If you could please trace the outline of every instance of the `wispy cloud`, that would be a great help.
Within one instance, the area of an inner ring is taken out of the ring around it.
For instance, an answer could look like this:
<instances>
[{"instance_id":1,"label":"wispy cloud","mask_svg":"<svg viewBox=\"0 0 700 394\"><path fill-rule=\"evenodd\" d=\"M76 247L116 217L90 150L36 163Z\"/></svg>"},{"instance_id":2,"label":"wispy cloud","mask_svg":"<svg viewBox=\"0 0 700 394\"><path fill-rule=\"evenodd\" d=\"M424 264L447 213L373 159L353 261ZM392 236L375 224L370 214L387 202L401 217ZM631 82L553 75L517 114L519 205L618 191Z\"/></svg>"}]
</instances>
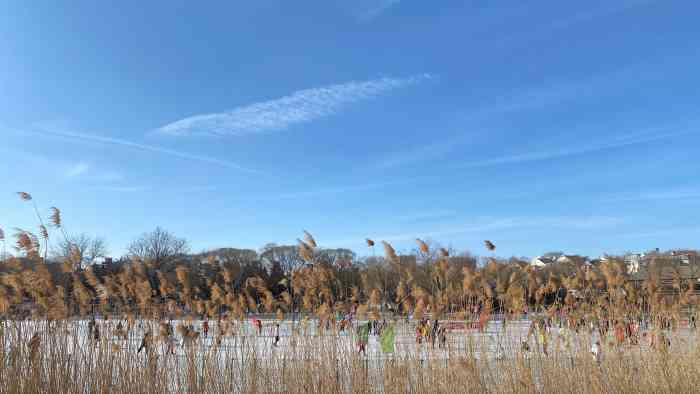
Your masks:
<instances>
[{"instance_id":1,"label":"wispy cloud","mask_svg":"<svg viewBox=\"0 0 700 394\"><path fill-rule=\"evenodd\" d=\"M654 230L638 232L633 232L621 235L620 238L627 239L655 238L655 242L661 239L666 240L675 238L681 235L685 237L691 236L695 236L700 233L700 227L695 226L693 227L681 226L683 227L677 227Z\"/></svg>"},{"instance_id":2,"label":"wispy cloud","mask_svg":"<svg viewBox=\"0 0 700 394\"><path fill-rule=\"evenodd\" d=\"M72 182L76 180L101 183L106 182L116 182L124 179L124 174L116 170L103 168L90 163L81 161L77 162L60 154L46 154L27 151L25 147L14 146L10 150L5 147L0 148L0 153L14 162L31 172L38 168L48 177L60 182ZM4 130L1 126L0 130Z\"/></svg>"},{"instance_id":3,"label":"wispy cloud","mask_svg":"<svg viewBox=\"0 0 700 394\"><path fill-rule=\"evenodd\" d=\"M461 138L451 138L453 139L443 140L418 146L407 150L394 153L382 158L377 164L377 168L384 169L402 166L443 156L449 153L461 142Z\"/></svg>"},{"instance_id":4,"label":"wispy cloud","mask_svg":"<svg viewBox=\"0 0 700 394\"><path fill-rule=\"evenodd\" d=\"M82 162L76 164L72 166L66 171L65 176L68 178L72 178L77 177L86 173L87 173L90 168L90 166L86 163L82 163Z\"/></svg>"},{"instance_id":5,"label":"wispy cloud","mask_svg":"<svg viewBox=\"0 0 700 394\"><path fill-rule=\"evenodd\" d=\"M670 131L664 130L660 130L655 132L650 131L645 133L623 136L596 144L582 145L571 144L567 146L548 150L508 155L464 163L456 167L459 168L476 168L519 163L547 160L579 155L594 153L602 151L649 143L672 138L688 133L688 130Z\"/></svg>"},{"instance_id":6,"label":"wispy cloud","mask_svg":"<svg viewBox=\"0 0 700 394\"><path fill-rule=\"evenodd\" d=\"M696 187L689 187L685 188L661 188L658 190L649 190L637 192L629 192L621 193L607 197L602 200L605 202L622 202L645 201L681 200L700 200L700 188Z\"/></svg>"},{"instance_id":7,"label":"wispy cloud","mask_svg":"<svg viewBox=\"0 0 700 394\"><path fill-rule=\"evenodd\" d=\"M166 125L155 130L160 133L177 136L194 135L225 136L234 136L253 133L282 130L297 124L305 123L335 114L349 104L368 99L433 78L429 73L405 78L383 78L372 80L340 84L317 88L301 90L277 99L247 105L224 112L199 115L188 117Z\"/></svg>"},{"instance_id":8,"label":"wispy cloud","mask_svg":"<svg viewBox=\"0 0 700 394\"><path fill-rule=\"evenodd\" d=\"M693 118L685 121L661 126L637 132L624 134L593 143L584 141L580 143L572 142L567 145L543 150L492 157L476 161L458 164L456 168L463 168L486 167L554 159L634 146L670 139L691 133L699 120ZM445 139L406 150L397 152L378 160L374 166L384 169L405 166L446 156L446 155L469 140L467 135L461 135ZM577 133L583 135L587 134L585 129Z\"/></svg>"},{"instance_id":9,"label":"wispy cloud","mask_svg":"<svg viewBox=\"0 0 700 394\"><path fill-rule=\"evenodd\" d=\"M314 198L322 196L342 194L356 192L360 192L380 189L392 186L397 186L415 183L421 179L419 178L391 181L349 185L315 188L307 190L270 193L267 199L274 200L303 199Z\"/></svg>"},{"instance_id":10,"label":"wispy cloud","mask_svg":"<svg viewBox=\"0 0 700 394\"><path fill-rule=\"evenodd\" d=\"M419 211L416 213L403 215L399 215L395 217L396 220L404 222L414 222L423 221L453 217L458 213L452 210L430 210L428 211Z\"/></svg>"},{"instance_id":11,"label":"wispy cloud","mask_svg":"<svg viewBox=\"0 0 700 394\"><path fill-rule=\"evenodd\" d=\"M532 41L536 39L547 39L556 36L556 31L568 29L583 24L590 24L599 19L609 18L621 14L639 7L649 5L658 1L656 0L622 0L614 2L601 2L602 6L596 6L588 2L584 3L580 3L582 7L573 7L568 4L560 17L555 17L547 22L527 26L527 31L522 31L495 38L497 41L492 45L510 45L516 44L519 46L532 45ZM529 13L532 13L532 7L528 4L524 9Z\"/></svg>"},{"instance_id":12,"label":"wispy cloud","mask_svg":"<svg viewBox=\"0 0 700 394\"><path fill-rule=\"evenodd\" d=\"M155 188L148 186L99 186L97 187L91 187L90 190L105 192L124 193L137 193L151 191Z\"/></svg>"},{"instance_id":13,"label":"wispy cloud","mask_svg":"<svg viewBox=\"0 0 700 394\"><path fill-rule=\"evenodd\" d=\"M417 237L434 239L447 238L453 236L473 233L496 234L500 231L505 231L515 229L537 228L569 230L591 230L620 225L624 222L621 218L606 216L586 216L580 217L566 216L564 217L520 217L482 220L478 220L475 224L457 226L441 227L431 231L418 230L409 233L379 234L369 237L376 240L384 240L390 242L397 242L412 241ZM352 239L346 239L329 242L329 244L336 245L361 244L365 238L360 236Z\"/></svg>"},{"instance_id":14,"label":"wispy cloud","mask_svg":"<svg viewBox=\"0 0 700 394\"><path fill-rule=\"evenodd\" d=\"M483 124L485 120L503 117L507 114L533 110L545 109L572 101L595 97L620 88L623 84L630 80L630 75L634 75L638 79L650 73L658 72L658 65L651 66L644 64L633 64L611 72L602 73L578 79L568 80L554 80L544 85L517 88L511 91L504 91L490 97L484 97L483 103L467 109L459 115L460 121L468 125L475 124ZM451 152L457 147L462 146L473 138L469 133L460 130L432 142L420 144L408 149L384 155L375 165L379 168L392 168L442 157ZM482 129L479 133L485 133Z\"/></svg>"},{"instance_id":15,"label":"wispy cloud","mask_svg":"<svg viewBox=\"0 0 700 394\"><path fill-rule=\"evenodd\" d=\"M628 0L611 3L604 2L604 7L594 8L568 15L562 18L553 20L549 23L542 25L541 31L549 31L563 29L582 23L586 23L596 19L612 16L616 14L624 12L639 6L649 5L657 1L655 0ZM587 8L590 6L587 4L583 5Z\"/></svg>"},{"instance_id":16,"label":"wispy cloud","mask_svg":"<svg viewBox=\"0 0 700 394\"><path fill-rule=\"evenodd\" d=\"M194 186L172 187L127 185L115 186L99 186L91 187L88 189L95 191L118 193L137 193L148 192L171 193L194 193L214 191L219 188L215 186Z\"/></svg>"},{"instance_id":17,"label":"wispy cloud","mask_svg":"<svg viewBox=\"0 0 700 394\"><path fill-rule=\"evenodd\" d=\"M399 4L401 0L370 0L367 8L362 11L358 16L358 20L362 22L367 22L377 17L391 7Z\"/></svg>"},{"instance_id":18,"label":"wispy cloud","mask_svg":"<svg viewBox=\"0 0 700 394\"><path fill-rule=\"evenodd\" d=\"M71 140L106 145L118 146L130 149L160 154L186 160L194 161L218 166L250 173L259 173L259 171L243 167L236 163L208 156L193 154L156 146L143 144L121 139L82 133L73 132L58 130L53 130L38 128L31 129L15 130L16 132L55 137Z\"/></svg>"},{"instance_id":19,"label":"wispy cloud","mask_svg":"<svg viewBox=\"0 0 700 394\"><path fill-rule=\"evenodd\" d=\"M499 220L477 224L448 227L443 227L439 229L428 231L418 229L414 232L388 233L370 235L370 238L376 240L383 240L389 242L397 242L410 241L414 240L418 237L425 239L431 238L432 239L470 233L478 233L498 229L512 228L512 221L508 219L504 220ZM333 240L326 242L330 245L358 245L363 243L367 235L359 235L355 237Z\"/></svg>"}]
</instances>

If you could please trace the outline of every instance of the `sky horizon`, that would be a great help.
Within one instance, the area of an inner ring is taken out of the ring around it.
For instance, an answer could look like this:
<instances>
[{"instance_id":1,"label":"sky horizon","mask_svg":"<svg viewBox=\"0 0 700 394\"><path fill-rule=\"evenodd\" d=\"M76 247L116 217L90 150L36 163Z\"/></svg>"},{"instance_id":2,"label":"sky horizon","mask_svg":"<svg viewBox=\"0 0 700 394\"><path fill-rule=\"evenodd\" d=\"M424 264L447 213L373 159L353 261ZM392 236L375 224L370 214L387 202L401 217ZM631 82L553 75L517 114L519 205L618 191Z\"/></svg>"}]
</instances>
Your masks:
<instances>
[{"instance_id":1,"label":"sky horizon","mask_svg":"<svg viewBox=\"0 0 700 394\"><path fill-rule=\"evenodd\" d=\"M38 229L32 206L16 197L19 190L31 193L45 218L52 205L61 208L66 231L105 237L114 256L123 255L130 240L158 226L189 240L193 252L222 247L259 248L270 242L290 245L308 229L322 247L345 247L367 256L365 239L386 240L402 251L414 249L416 237L486 256L483 239L495 242L497 256L537 256L553 250L589 256L659 249L698 248L699 225L694 213L700 208L700 187L695 149L699 145L700 53L696 49L700 36L696 20L700 5L674 1L643 0L578 2L568 1L528 4L446 1L438 5L412 0L309 1L301 3L265 0L255 2L171 3L162 2L103 4L78 0L69 7L56 3L10 1L0 6L0 137L0 225L12 246L12 228Z\"/></svg>"}]
</instances>

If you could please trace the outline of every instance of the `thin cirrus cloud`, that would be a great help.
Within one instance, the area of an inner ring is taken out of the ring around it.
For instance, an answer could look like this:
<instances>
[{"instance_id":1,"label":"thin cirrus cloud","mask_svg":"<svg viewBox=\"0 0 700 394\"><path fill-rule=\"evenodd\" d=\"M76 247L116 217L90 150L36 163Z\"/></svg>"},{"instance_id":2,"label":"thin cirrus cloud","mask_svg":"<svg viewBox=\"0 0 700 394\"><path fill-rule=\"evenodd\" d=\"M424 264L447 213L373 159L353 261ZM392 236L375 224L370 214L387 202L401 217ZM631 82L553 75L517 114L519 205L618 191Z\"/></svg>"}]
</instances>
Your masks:
<instances>
[{"instance_id":1,"label":"thin cirrus cloud","mask_svg":"<svg viewBox=\"0 0 700 394\"><path fill-rule=\"evenodd\" d=\"M74 178L85 174L89 171L90 167L87 163L82 163L82 162L71 166L66 172L65 175L68 178Z\"/></svg>"},{"instance_id":2,"label":"thin cirrus cloud","mask_svg":"<svg viewBox=\"0 0 700 394\"><path fill-rule=\"evenodd\" d=\"M676 126L671 127L667 126L655 128L639 133L622 135L608 140L590 144L571 144L546 150L511 154L458 164L455 168L479 168L548 160L634 146L670 139L690 133L688 126ZM376 166L383 169L398 167L409 165L443 156L452 151L466 140L464 136L446 141L440 141L411 150L397 153L378 162Z\"/></svg>"},{"instance_id":3,"label":"thin cirrus cloud","mask_svg":"<svg viewBox=\"0 0 700 394\"><path fill-rule=\"evenodd\" d=\"M594 153L612 149L622 148L669 139L689 133L688 129L679 131L661 132L651 132L633 135L622 136L618 138L601 143L581 146L570 146L535 152L509 155L464 163L456 167L461 168L477 168L537 161L553 159Z\"/></svg>"},{"instance_id":4,"label":"thin cirrus cloud","mask_svg":"<svg viewBox=\"0 0 700 394\"><path fill-rule=\"evenodd\" d=\"M507 114L529 111L538 111L565 104L571 101L598 99L602 95L607 95L624 90L640 80L658 78L659 62L631 64L611 72L602 73L577 80L556 81L547 85L525 88L503 93L490 99L486 98L486 104L469 110L460 115L460 119L467 124L482 124L490 119L498 119ZM462 131L431 143L424 143L388 155L384 154L374 165L378 168L385 169L409 165L442 157L452 152L457 148L470 142L474 137ZM564 148L556 152L537 152L505 158L506 161L520 161L539 160L540 155L546 158L552 155L557 156L568 156L567 151L575 152L582 149L586 152L600 150L596 146L573 149ZM689 119L686 123L697 124L697 119ZM626 142L617 140L611 143L625 145ZM673 60L683 60L682 56ZM662 126L659 130L669 128ZM655 139L663 139L664 136Z\"/></svg>"},{"instance_id":5,"label":"thin cirrus cloud","mask_svg":"<svg viewBox=\"0 0 700 394\"><path fill-rule=\"evenodd\" d=\"M84 180L100 182L110 182L119 181L124 178L124 174L119 172L98 167L83 161L69 161L63 158L58 158L51 155L45 155L27 151L21 148L13 148L15 149L0 150L7 157L11 157L24 168L29 169L34 169L39 168L47 174L52 179L59 181L67 181Z\"/></svg>"},{"instance_id":6,"label":"thin cirrus cloud","mask_svg":"<svg viewBox=\"0 0 700 394\"><path fill-rule=\"evenodd\" d=\"M117 146L130 149L154 153L186 160L199 162L249 173L259 173L259 171L247 168L233 162L208 156L198 155L156 146L143 144L121 139L82 133L55 130L41 129L32 129L30 130L21 130L20 133L24 133L62 138L69 140L108 145Z\"/></svg>"},{"instance_id":7,"label":"thin cirrus cloud","mask_svg":"<svg viewBox=\"0 0 700 394\"><path fill-rule=\"evenodd\" d=\"M337 186L325 187L299 191L292 191L272 193L267 197L261 198L275 201L291 199L311 199L331 195L367 192L392 186L410 185L420 180L420 178L415 178L411 179L371 183Z\"/></svg>"},{"instance_id":8,"label":"thin cirrus cloud","mask_svg":"<svg viewBox=\"0 0 700 394\"><path fill-rule=\"evenodd\" d=\"M369 237L376 240L384 240L390 242L398 242L411 241L418 237L422 239L434 239L447 238L458 235L477 233L492 234L515 229L536 228L553 228L576 231L580 231L614 227L625 222L620 218L608 216L584 216L578 217L568 216L560 217L520 217L484 220L468 225L445 227L437 228L432 231L417 230L416 232L410 233L384 234L380 236ZM364 242L365 237L358 237L350 239L335 240L328 243L332 245L358 245Z\"/></svg>"},{"instance_id":9,"label":"thin cirrus cloud","mask_svg":"<svg viewBox=\"0 0 700 394\"><path fill-rule=\"evenodd\" d=\"M157 192L155 193L201 193L219 190L216 186L189 186L167 187L144 186L134 185L121 185L119 186L103 186L91 187L90 190L101 192L128 193Z\"/></svg>"},{"instance_id":10,"label":"thin cirrus cloud","mask_svg":"<svg viewBox=\"0 0 700 394\"><path fill-rule=\"evenodd\" d=\"M601 201L611 203L638 202L651 201L655 202L660 201L693 201L700 200L700 188L694 187L688 188L675 188L667 189L661 188L658 190L642 192L628 193L621 193L605 198Z\"/></svg>"},{"instance_id":11,"label":"thin cirrus cloud","mask_svg":"<svg viewBox=\"0 0 700 394\"><path fill-rule=\"evenodd\" d=\"M402 215L395 217L396 220L404 222L421 222L454 217L458 212L451 210L433 210L431 211L418 211L417 213Z\"/></svg>"},{"instance_id":12,"label":"thin cirrus cloud","mask_svg":"<svg viewBox=\"0 0 700 394\"><path fill-rule=\"evenodd\" d=\"M633 232L622 235L621 238L629 239L646 238L653 238L655 243L662 239L673 239L677 238L678 234L683 234L687 236L697 236L700 232L700 227L696 226L691 227L676 227L650 231L644 232Z\"/></svg>"},{"instance_id":13,"label":"thin cirrus cloud","mask_svg":"<svg viewBox=\"0 0 700 394\"><path fill-rule=\"evenodd\" d=\"M152 191L154 187L146 186L102 186L96 187L91 188L91 190L103 192L124 193L136 193Z\"/></svg>"},{"instance_id":14,"label":"thin cirrus cloud","mask_svg":"<svg viewBox=\"0 0 700 394\"><path fill-rule=\"evenodd\" d=\"M371 0L367 7L358 15L358 20L362 22L367 22L377 17L393 6L400 4L400 0Z\"/></svg>"},{"instance_id":15,"label":"thin cirrus cloud","mask_svg":"<svg viewBox=\"0 0 700 394\"><path fill-rule=\"evenodd\" d=\"M530 40L539 37L550 37L556 31L566 29L580 24L591 23L599 19L612 17L639 7L650 5L658 1L656 0L623 0L615 2L602 2L602 6L598 7L587 3L581 3L582 9L575 12L573 8L568 7L572 12L567 12L564 16L553 19L548 23L541 23L535 26L531 26L527 32L522 32L498 38L503 43L521 43L521 46L530 42Z\"/></svg>"},{"instance_id":16,"label":"thin cirrus cloud","mask_svg":"<svg viewBox=\"0 0 700 394\"><path fill-rule=\"evenodd\" d=\"M175 136L205 135L212 136L233 136L283 130L297 124L306 123L335 114L350 104L374 98L392 91L414 85L433 78L429 73L405 78L385 78L363 81L357 81L297 91L287 96L272 100L255 103L235 108L229 111L191 116L168 124L157 129L158 133Z\"/></svg>"}]
</instances>

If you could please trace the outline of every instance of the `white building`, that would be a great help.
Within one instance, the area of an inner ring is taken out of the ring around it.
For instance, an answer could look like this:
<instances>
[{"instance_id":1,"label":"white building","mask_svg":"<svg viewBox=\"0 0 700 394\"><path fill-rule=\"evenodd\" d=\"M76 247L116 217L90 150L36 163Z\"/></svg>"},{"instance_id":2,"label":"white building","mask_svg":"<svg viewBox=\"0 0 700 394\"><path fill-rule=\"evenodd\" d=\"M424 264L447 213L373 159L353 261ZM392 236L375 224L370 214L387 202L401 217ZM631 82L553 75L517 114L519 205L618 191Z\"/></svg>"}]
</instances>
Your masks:
<instances>
[{"instance_id":1,"label":"white building","mask_svg":"<svg viewBox=\"0 0 700 394\"><path fill-rule=\"evenodd\" d=\"M627 273L631 274L639 272L640 266L644 260L645 254L641 253L630 253L625 255L624 259L627 269Z\"/></svg>"},{"instance_id":2,"label":"white building","mask_svg":"<svg viewBox=\"0 0 700 394\"><path fill-rule=\"evenodd\" d=\"M543 256L540 256L533 258L530 263L530 265L537 267L544 267L554 262L555 261L551 259Z\"/></svg>"}]
</instances>

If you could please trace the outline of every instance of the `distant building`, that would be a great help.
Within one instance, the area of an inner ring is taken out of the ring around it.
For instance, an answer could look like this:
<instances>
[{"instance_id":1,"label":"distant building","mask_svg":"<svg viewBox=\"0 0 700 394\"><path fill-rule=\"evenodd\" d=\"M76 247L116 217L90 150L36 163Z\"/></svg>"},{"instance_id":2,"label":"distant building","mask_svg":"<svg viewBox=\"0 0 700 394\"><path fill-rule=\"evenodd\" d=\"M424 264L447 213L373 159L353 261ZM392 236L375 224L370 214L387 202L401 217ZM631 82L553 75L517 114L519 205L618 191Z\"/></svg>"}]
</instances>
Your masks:
<instances>
[{"instance_id":1,"label":"distant building","mask_svg":"<svg viewBox=\"0 0 700 394\"><path fill-rule=\"evenodd\" d=\"M551 264L555 262L555 260L547 257L541 256L537 257L536 257L531 260L530 265L541 268Z\"/></svg>"},{"instance_id":2,"label":"distant building","mask_svg":"<svg viewBox=\"0 0 700 394\"><path fill-rule=\"evenodd\" d=\"M627 273L630 274L638 273L643 262L645 258L645 254L641 253L629 253L624 256L624 261L627 267Z\"/></svg>"},{"instance_id":3,"label":"distant building","mask_svg":"<svg viewBox=\"0 0 700 394\"><path fill-rule=\"evenodd\" d=\"M627 267L627 272L630 274L635 274L639 272L656 259L663 259L681 265L685 265L696 264L698 261L698 255L697 251L689 250L678 250L662 253L657 249L647 253L629 253L624 256L624 261Z\"/></svg>"},{"instance_id":4,"label":"distant building","mask_svg":"<svg viewBox=\"0 0 700 394\"><path fill-rule=\"evenodd\" d=\"M566 255L563 254L559 255L551 255L539 256L534 258L530 261L530 265L542 268L555 263L560 264L567 264L584 265L589 264L588 260L583 257L575 255Z\"/></svg>"},{"instance_id":5,"label":"distant building","mask_svg":"<svg viewBox=\"0 0 700 394\"><path fill-rule=\"evenodd\" d=\"M587 257L585 257L577 255L560 255L556 260L557 263L568 264L581 265L585 265L589 264L589 261Z\"/></svg>"},{"instance_id":6,"label":"distant building","mask_svg":"<svg viewBox=\"0 0 700 394\"><path fill-rule=\"evenodd\" d=\"M689 264L697 262L698 252L693 250L676 250L670 252L669 255L670 259L684 265L689 265Z\"/></svg>"},{"instance_id":7,"label":"distant building","mask_svg":"<svg viewBox=\"0 0 700 394\"><path fill-rule=\"evenodd\" d=\"M689 262L684 264L685 258L672 256L669 254L651 257L647 254L640 261L638 272L630 273L629 280L638 287L641 287L646 279L655 278L659 280L662 288L662 292L666 294L677 294L678 290L676 287L680 280L686 286L692 286L696 295L700 293L700 264L700 260L692 256L687 256Z\"/></svg>"}]
</instances>

